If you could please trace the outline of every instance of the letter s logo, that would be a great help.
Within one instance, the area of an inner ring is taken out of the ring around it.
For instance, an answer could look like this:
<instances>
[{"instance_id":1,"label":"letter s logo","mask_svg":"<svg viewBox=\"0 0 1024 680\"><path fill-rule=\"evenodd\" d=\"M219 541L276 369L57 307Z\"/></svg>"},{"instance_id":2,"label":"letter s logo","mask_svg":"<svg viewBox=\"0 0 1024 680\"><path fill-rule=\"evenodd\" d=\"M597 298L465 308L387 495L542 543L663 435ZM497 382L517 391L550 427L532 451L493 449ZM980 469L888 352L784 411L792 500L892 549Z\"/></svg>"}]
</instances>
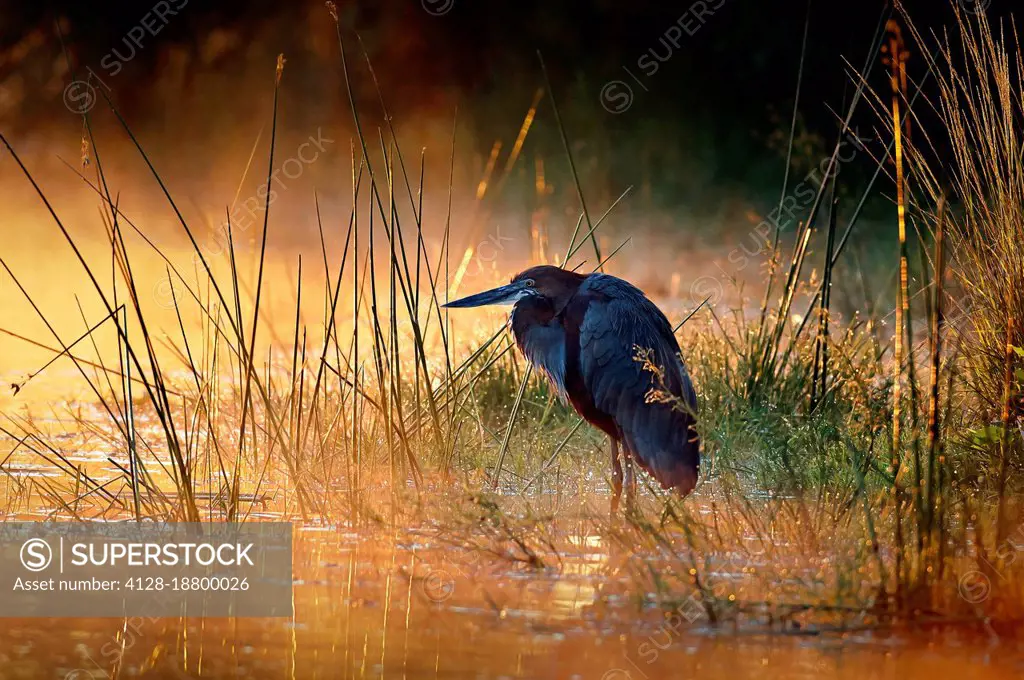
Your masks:
<instances>
[{"instance_id":1,"label":"letter s logo","mask_svg":"<svg viewBox=\"0 0 1024 680\"><path fill-rule=\"evenodd\" d=\"M53 557L52 550L47 542L40 538L33 538L26 541L23 545L20 552L20 558L23 565L27 570L34 572L39 572L49 567Z\"/></svg>"}]
</instances>

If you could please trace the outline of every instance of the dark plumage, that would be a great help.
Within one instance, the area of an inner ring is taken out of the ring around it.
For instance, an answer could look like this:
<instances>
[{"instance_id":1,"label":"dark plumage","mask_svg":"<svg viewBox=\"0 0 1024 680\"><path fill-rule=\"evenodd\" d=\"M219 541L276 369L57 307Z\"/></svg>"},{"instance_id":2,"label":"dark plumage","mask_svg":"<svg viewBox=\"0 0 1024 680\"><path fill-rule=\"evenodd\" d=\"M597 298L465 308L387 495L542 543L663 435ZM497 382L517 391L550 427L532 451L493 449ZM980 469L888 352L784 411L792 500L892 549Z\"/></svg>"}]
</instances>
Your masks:
<instances>
[{"instance_id":1,"label":"dark plumage","mask_svg":"<svg viewBox=\"0 0 1024 680\"><path fill-rule=\"evenodd\" d=\"M520 350L588 422L607 433L612 441L614 494L613 507L617 505L622 479L617 450L620 442L627 454L663 486L687 494L694 488L698 477L700 443L695 428L697 398L680 355L679 345L664 314L638 289L622 279L599 273L582 275L552 266L537 266L520 273L508 285L450 303L449 307L469 307L487 304L515 304L509 322ZM639 351L650 351L650 361L660 369L660 380L637 359ZM651 399L652 390L662 390L677 398L666 401Z\"/></svg>"}]
</instances>

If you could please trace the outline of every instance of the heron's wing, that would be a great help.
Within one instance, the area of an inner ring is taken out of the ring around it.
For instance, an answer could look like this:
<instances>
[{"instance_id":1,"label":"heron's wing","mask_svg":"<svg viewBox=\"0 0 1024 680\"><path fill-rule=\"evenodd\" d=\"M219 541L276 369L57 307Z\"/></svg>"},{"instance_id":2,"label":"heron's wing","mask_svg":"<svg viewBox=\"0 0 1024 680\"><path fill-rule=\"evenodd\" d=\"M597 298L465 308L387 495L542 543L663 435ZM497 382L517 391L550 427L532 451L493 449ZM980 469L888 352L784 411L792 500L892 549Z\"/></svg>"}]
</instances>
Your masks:
<instances>
[{"instance_id":1,"label":"heron's wing","mask_svg":"<svg viewBox=\"0 0 1024 680\"><path fill-rule=\"evenodd\" d=\"M667 487L678 487L687 493L695 484L699 458L699 440L694 429L697 404L695 392L679 353L678 343L665 316L639 289L620 279L602 274L593 274L585 281L576 295L587 301L579 332L579 367L583 382L595 406L613 419L621 432L624 443L641 465ZM637 360L638 350L650 350L652 363L663 373L661 382ZM652 389L664 389L676 398L675 403L665 403L650 399Z\"/></svg>"}]
</instances>

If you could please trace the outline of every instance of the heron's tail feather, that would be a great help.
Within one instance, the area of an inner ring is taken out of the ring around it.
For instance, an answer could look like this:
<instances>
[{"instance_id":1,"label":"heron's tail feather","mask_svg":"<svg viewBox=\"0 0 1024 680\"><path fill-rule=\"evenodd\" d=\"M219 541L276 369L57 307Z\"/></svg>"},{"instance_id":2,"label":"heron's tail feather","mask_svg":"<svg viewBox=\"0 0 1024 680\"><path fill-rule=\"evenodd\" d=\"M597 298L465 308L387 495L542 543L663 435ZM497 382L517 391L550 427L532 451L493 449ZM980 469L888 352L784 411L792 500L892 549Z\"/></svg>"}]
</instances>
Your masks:
<instances>
[{"instance_id":1,"label":"heron's tail feather","mask_svg":"<svg viewBox=\"0 0 1024 680\"><path fill-rule=\"evenodd\" d=\"M675 428L649 427L643 432L623 430L624 442L638 464L656 479L664 489L674 489L684 496L689 494L695 487L698 479L700 452L700 437L696 431L693 419L689 417L685 418L685 422L680 422L676 411Z\"/></svg>"}]
</instances>

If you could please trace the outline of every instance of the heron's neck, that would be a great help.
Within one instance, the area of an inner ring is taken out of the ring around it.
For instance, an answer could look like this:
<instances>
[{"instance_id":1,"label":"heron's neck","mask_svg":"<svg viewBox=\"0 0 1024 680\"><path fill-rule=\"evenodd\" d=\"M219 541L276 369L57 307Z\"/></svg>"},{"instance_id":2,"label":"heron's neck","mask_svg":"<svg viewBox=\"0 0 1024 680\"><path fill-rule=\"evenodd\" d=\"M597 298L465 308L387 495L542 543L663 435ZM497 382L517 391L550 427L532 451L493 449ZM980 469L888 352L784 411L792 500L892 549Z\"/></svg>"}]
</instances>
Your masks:
<instances>
[{"instance_id":1,"label":"heron's neck","mask_svg":"<svg viewBox=\"0 0 1024 680\"><path fill-rule=\"evenodd\" d=\"M554 294L550 296L553 304L555 315L560 315L586 279L588 275L578 274L567 270L563 270L564 275L559 278Z\"/></svg>"}]
</instances>

